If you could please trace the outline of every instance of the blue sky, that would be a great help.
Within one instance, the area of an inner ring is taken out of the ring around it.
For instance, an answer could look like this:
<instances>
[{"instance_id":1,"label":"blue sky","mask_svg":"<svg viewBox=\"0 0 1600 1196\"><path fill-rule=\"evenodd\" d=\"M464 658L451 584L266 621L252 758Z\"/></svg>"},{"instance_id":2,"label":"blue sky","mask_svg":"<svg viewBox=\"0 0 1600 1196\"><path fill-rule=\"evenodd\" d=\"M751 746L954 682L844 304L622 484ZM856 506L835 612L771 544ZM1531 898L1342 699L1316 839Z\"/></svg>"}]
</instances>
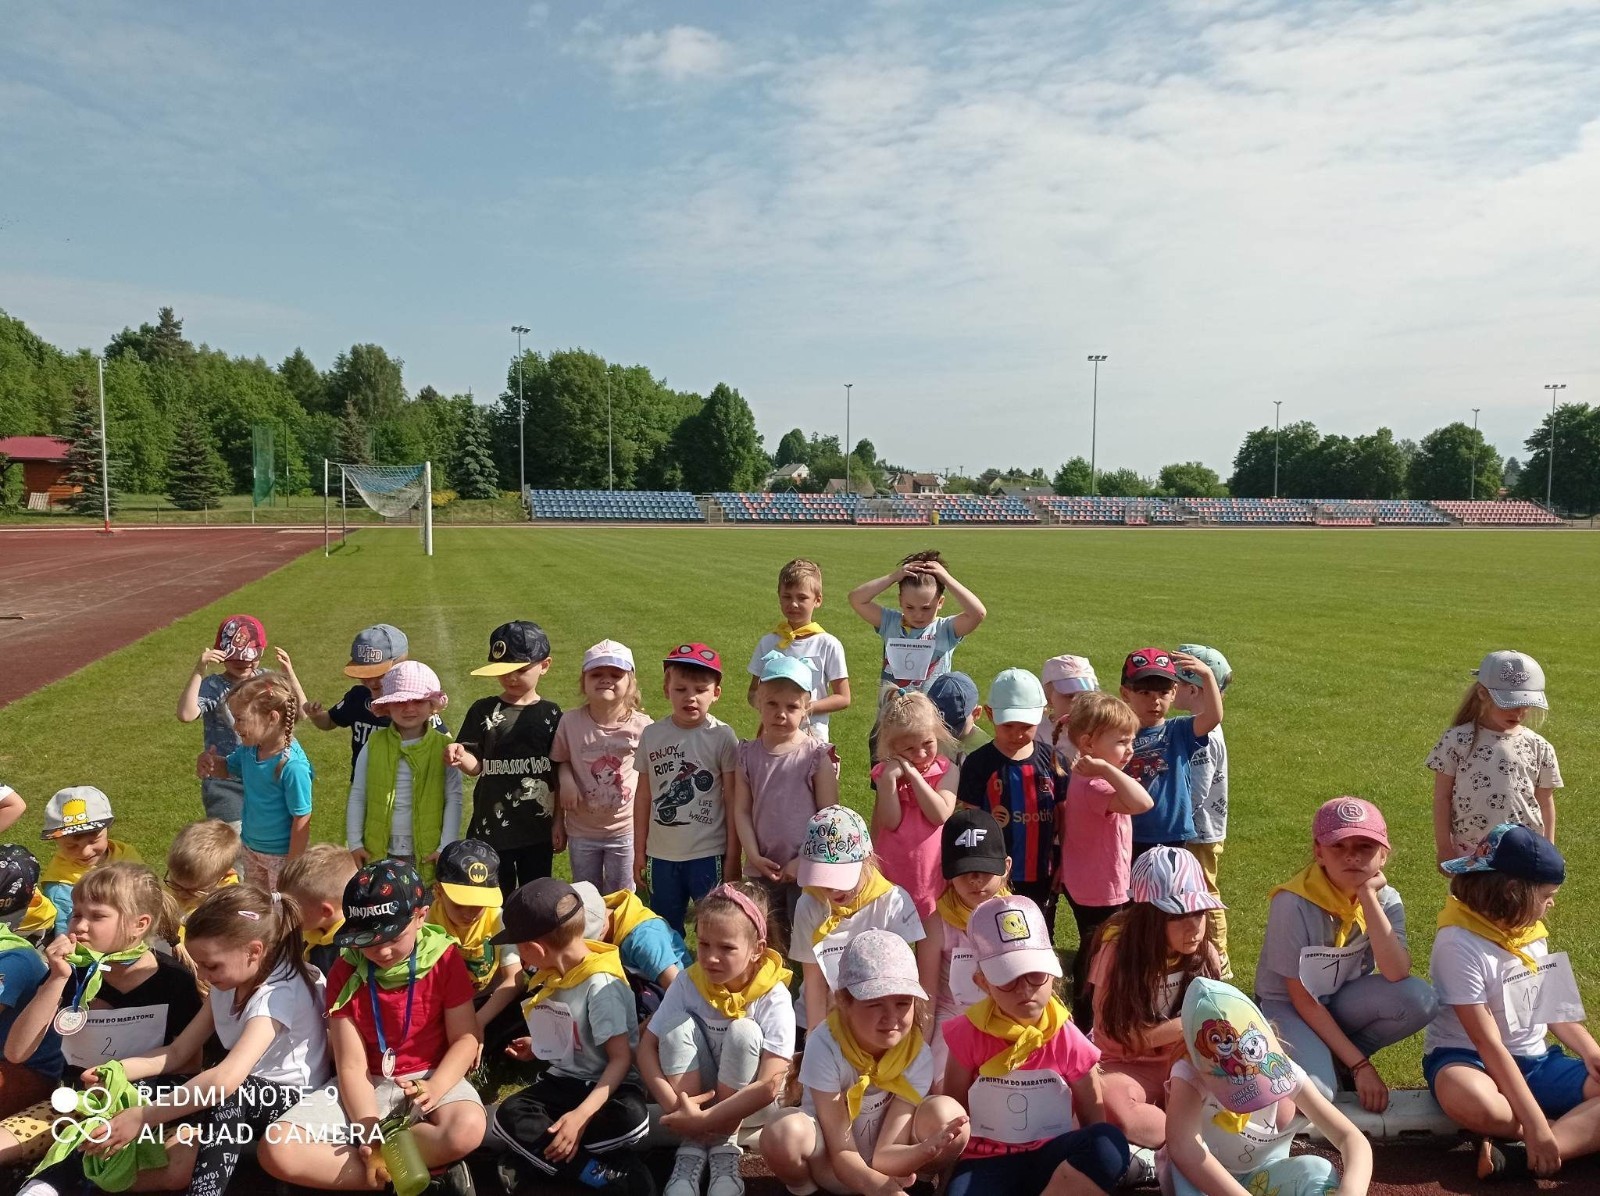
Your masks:
<instances>
[{"instance_id":1,"label":"blue sky","mask_svg":"<svg viewBox=\"0 0 1600 1196\"><path fill-rule=\"evenodd\" d=\"M1103 352L1098 457L1105 468L1201 458L1225 474L1241 435L1282 412L1352 436L1384 424L1412 438L1481 406L1484 433L1513 455L1547 403L1544 382L1566 381L1571 401L1599 402L1600 9L1556 0L1399 0L1389 3L1181 0L1058 5L1013 0L733 3L41 5L11 1L0 46L0 305L57 344L97 346L171 302L194 339L277 362L299 344L323 367L352 342L377 341L405 359L408 387L497 394L520 321L534 348L584 346L701 392L725 380L746 394L770 448L788 427L844 433L843 382L854 382L852 430L894 461L918 467L1048 466L1089 449L1090 352Z\"/></svg>"}]
</instances>

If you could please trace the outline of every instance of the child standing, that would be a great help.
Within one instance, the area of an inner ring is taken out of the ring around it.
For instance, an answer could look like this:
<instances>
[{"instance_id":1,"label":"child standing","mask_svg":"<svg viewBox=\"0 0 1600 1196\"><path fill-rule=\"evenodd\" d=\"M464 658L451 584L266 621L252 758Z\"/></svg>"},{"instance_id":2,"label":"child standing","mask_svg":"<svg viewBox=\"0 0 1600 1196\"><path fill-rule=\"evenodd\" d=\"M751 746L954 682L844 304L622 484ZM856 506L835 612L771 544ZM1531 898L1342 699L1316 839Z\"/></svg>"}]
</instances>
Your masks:
<instances>
[{"instance_id":1,"label":"child standing","mask_svg":"<svg viewBox=\"0 0 1600 1196\"><path fill-rule=\"evenodd\" d=\"M1186 845L1200 862L1210 894L1220 897L1217 876L1227 832L1228 796L1228 758L1222 726L1213 727L1204 746L1196 750L1190 761L1190 784L1195 836ZM1202 645L1182 644L1179 650L1205 662L1215 678L1219 692L1225 692L1232 678L1231 665L1219 650ZM1223 967L1222 980L1232 980L1232 970L1227 948L1226 908L1220 905L1208 915L1207 938L1216 948ZM1191 670L1179 668L1175 706L1192 711L1203 701L1203 679Z\"/></svg>"},{"instance_id":2,"label":"child standing","mask_svg":"<svg viewBox=\"0 0 1600 1196\"><path fill-rule=\"evenodd\" d=\"M1548 707L1543 669L1531 658L1515 651L1494 651L1485 656L1449 727L1427 758L1426 767L1435 773L1433 815L1438 863L1472 854L1492 826L1505 821L1525 826L1554 843L1555 837L1554 789L1564 786L1552 745L1524 723L1538 724Z\"/></svg>"},{"instance_id":3,"label":"child standing","mask_svg":"<svg viewBox=\"0 0 1600 1196\"><path fill-rule=\"evenodd\" d=\"M1314 858L1303 870L1273 891L1255 984L1262 1010L1273 1020L1290 1054L1327 1097L1337 1089L1335 1062L1350 1073L1364 1109L1380 1113L1388 1106L1388 1091L1369 1056L1412 1035L1433 1021L1438 1005L1429 983L1411 974L1404 905L1384 875L1390 847L1385 820L1375 804L1357 798L1341 796L1320 807L1313 822Z\"/></svg>"},{"instance_id":4,"label":"child standing","mask_svg":"<svg viewBox=\"0 0 1600 1196\"><path fill-rule=\"evenodd\" d=\"M261 661L266 649L266 636L261 622L252 616L241 614L227 617L220 623L213 647L201 652L177 705L177 719L184 724L203 719L203 749L225 758L240 746L226 698L234 687L261 672ZM243 785L238 779L226 776L201 776L201 795L206 817L223 820L240 829L244 799ZM211 666L221 664L221 673L209 673Z\"/></svg>"},{"instance_id":5,"label":"child standing","mask_svg":"<svg viewBox=\"0 0 1600 1196\"><path fill-rule=\"evenodd\" d=\"M1076 752L1066 732L1066 721L1081 693L1098 691L1098 680L1088 658L1072 655L1060 655L1045 661L1040 676L1048 701L1046 717L1039 725L1037 739L1056 750L1062 769L1069 769Z\"/></svg>"},{"instance_id":6,"label":"child standing","mask_svg":"<svg viewBox=\"0 0 1600 1196\"><path fill-rule=\"evenodd\" d=\"M76 786L56 792L46 806L41 840L55 843L56 849L39 878L38 891L55 909L55 934L66 934L73 911L75 886L84 875L98 866L115 863L141 863L139 855L131 845L110 838L108 831L115 820L109 798L93 786Z\"/></svg>"},{"instance_id":7,"label":"child standing","mask_svg":"<svg viewBox=\"0 0 1600 1196\"><path fill-rule=\"evenodd\" d=\"M329 975L340 953L333 940L344 921L343 892L358 869L349 850L334 844L314 844L296 860L286 865L280 875L281 891L295 901L299 907L306 961L325 976Z\"/></svg>"},{"instance_id":8,"label":"child standing","mask_svg":"<svg viewBox=\"0 0 1600 1196\"><path fill-rule=\"evenodd\" d=\"M284 863L302 853L308 845L314 771L293 733L300 702L288 680L282 674L263 673L239 684L227 697L239 745L225 758L210 746L197 762L197 772L203 777L233 777L242 779L245 795L241 831L245 880L269 892L277 889L277 876Z\"/></svg>"},{"instance_id":9,"label":"child standing","mask_svg":"<svg viewBox=\"0 0 1600 1196\"><path fill-rule=\"evenodd\" d=\"M409 645L407 637L399 628L386 624L378 624L359 631L352 644L350 663L344 669L345 675L357 681L333 706L324 708L321 703L306 701L302 713L320 730L331 730L337 727L349 728L351 735L351 774L354 781L357 760L363 747L373 732L391 724L388 715L373 710L372 698L382 692L382 678L395 665L408 659ZM442 728L436 717L434 723Z\"/></svg>"},{"instance_id":10,"label":"child standing","mask_svg":"<svg viewBox=\"0 0 1600 1196\"><path fill-rule=\"evenodd\" d=\"M923 945L940 959L934 1004L932 1046L935 1062L936 1084L941 1085L948 1054L942 1026L985 997L976 982L977 954L970 932L972 911L994 896L1006 894L1010 865L1002 831L988 811L957 808L943 826L941 838L941 872L948 884L938 900L937 916L925 924L927 935Z\"/></svg>"},{"instance_id":11,"label":"child standing","mask_svg":"<svg viewBox=\"0 0 1600 1196\"><path fill-rule=\"evenodd\" d=\"M944 1089L971 1112L971 1138L945 1189L953 1196L1002 1191L1061 1194L1112 1190L1128 1167L1128 1143L1119 1129L1105 1122L1098 1051L1076 1027L1052 987L1062 973L1043 916L1026 897L996 897L985 902L972 913L971 934L979 962L975 982L986 996L943 1028L949 1054Z\"/></svg>"},{"instance_id":12,"label":"child standing","mask_svg":"<svg viewBox=\"0 0 1600 1196\"><path fill-rule=\"evenodd\" d=\"M634 888L633 872L635 802L639 776L635 759L642 732L652 720L642 711L633 655L627 646L608 639L595 644L584 654L581 677L584 703L562 714L550 755L559 773L560 804L555 818L564 831L574 881L588 881L605 893Z\"/></svg>"},{"instance_id":13,"label":"child standing","mask_svg":"<svg viewBox=\"0 0 1600 1196\"><path fill-rule=\"evenodd\" d=\"M1076 699L1062 738L1075 749L1062 812L1062 853L1058 882L1064 889L1077 926L1078 942L1072 981L1072 1017L1086 1034L1094 1027L1093 1007L1086 995L1092 942L1099 927L1127 906L1132 864L1132 817L1150 809L1153 801L1141 785L1122 771L1132 756L1132 745L1139 723L1131 708L1116 695L1088 691Z\"/></svg>"},{"instance_id":14,"label":"child standing","mask_svg":"<svg viewBox=\"0 0 1600 1196\"><path fill-rule=\"evenodd\" d=\"M787 950L789 932L800 893L796 877L799 853L811 814L838 803L837 755L825 739L807 733L807 714L812 702L806 663L772 651L764 661L753 699L762 719L757 738L739 743L732 795L733 820L744 855L743 869L759 884L767 887L772 915L773 943L781 952Z\"/></svg>"},{"instance_id":15,"label":"child standing","mask_svg":"<svg viewBox=\"0 0 1600 1196\"><path fill-rule=\"evenodd\" d=\"M1005 831L1012 865L1012 890L1032 900L1043 912L1053 936L1056 904L1054 877L1060 847L1056 814L1058 780L1054 753L1047 744L1038 742L1035 735L1047 704L1043 688L1035 676L1024 669L1007 669L998 675L990 689L988 708L994 727L994 742L973 752L960 771L958 794L962 804L990 811Z\"/></svg>"},{"instance_id":16,"label":"child standing","mask_svg":"<svg viewBox=\"0 0 1600 1196\"><path fill-rule=\"evenodd\" d=\"M502 694L477 700L467 712L457 742L446 748L446 762L468 776L476 777L467 836L492 845L500 855L502 892L507 895L531 879L551 874L554 852L564 847L556 821L555 768L551 755L562 709L555 703L541 698L537 690L550 666L550 642L541 627L529 620L500 625L490 636L489 664L472 671L475 676L495 676Z\"/></svg>"},{"instance_id":17,"label":"child standing","mask_svg":"<svg viewBox=\"0 0 1600 1196\"><path fill-rule=\"evenodd\" d=\"M726 801L733 791L738 739L733 729L710 714L710 707L720 696L722 672L720 656L706 644L688 643L677 646L664 660L664 693L671 705L671 718L650 724L641 734L639 753L645 763L650 789L650 802L635 802L634 879L640 883L649 864L651 906L681 936L689 901L702 899L723 877L738 876L738 838L735 820L727 816Z\"/></svg>"},{"instance_id":18,"label":"child standing","mask_svg":"<svg viewBox=\"0 0 1600 1196\"><path fill-rule=\"evenodd\" d=\"M32 944L13 929L11 924L25 913L36 891L40 871L36 859L21 845L0 844L0 1046L4 1042L20 1010L27 1006L48 974L47 966ZM16 1059L0 1058L0 1123L27 1107L46 1100L57 1085L63 1066L59 1037L48 1033L33 1052Z\"/></svg>"},{"instance_id":19,"label":"child standing","mask_svg":"<svg viewBox=\"0 0 1600 1196\"><path fill-rule=\"evenodd\" d=\"M747 698L758 710L757 693L768 654L776 652L803 663L807 677L806 688L812 700L806 718L805 731L823 742L829 741L829 715L849 708L851 697L843 644L813 619L822 602L822 576L818 564L799 557L783 566L778 577L778 594L783 621L759 640L748 667L751 675Z\"/></svg>"},{"instance_id":20,"label":"child standing","mask_svg":"<svg viewBox=\"0 0 1600 1196\"><path fill-rule=\"evenodd\" d=\"M415 864L428 882L442 847L460 838L462 807L462 779L460 770L447 764L446 755L452 738L435 724L435 717L449 703L433 670L419 661L405 661L393 667L383 678L383 695L371 703L373 711L389 716L391 725L373 730L358 756L346 811L346 844L358 866L378 858L405 859Z\"/></svg>"},{"instance_id":21,"label":"child standing","mask_svg":"<svg viewBox=\"0 0 1600 1196\"><path fill-rule=\"evenodd\" d=\"M950 672L934 678L928 685L926 693L937 709L947 734L958 746L951 759L959 767L973 751L992 741L990 736L978 726L976 716L982 708L977 688L970 676L961 672Z\"/></svg>"},{"instance_id":22,"label":"child standing","mask_svg":"<svg viewBox=\"0 0 1600 1196\"><path fill-rule=\"evenodd\" d=\"M1126 770L1153 797L1153 808L1133 819L1133 849L1135 857L1156 844L1183 848L1194 835L1189 764L1212 730L1221 724L1223 708L1222 694L1208 666L1194 656L1152 647L1135 650L1126 659L1122 671L1121 694L1141 723ZM1197 676L1200 692L1190 716L1167 718L1176 694L1179 667Z\"/></svg>"}]
</instances>

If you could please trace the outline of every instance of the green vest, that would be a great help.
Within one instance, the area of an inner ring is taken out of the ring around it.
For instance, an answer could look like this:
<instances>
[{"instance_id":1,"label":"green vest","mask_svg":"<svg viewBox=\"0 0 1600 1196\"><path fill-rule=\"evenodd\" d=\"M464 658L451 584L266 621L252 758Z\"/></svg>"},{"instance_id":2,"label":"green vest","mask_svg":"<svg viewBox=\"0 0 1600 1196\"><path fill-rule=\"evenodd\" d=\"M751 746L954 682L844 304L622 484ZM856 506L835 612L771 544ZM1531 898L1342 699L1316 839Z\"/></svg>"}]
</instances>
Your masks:
<instances>
[{"instance_id":1,"label":"green vest","mask_svg":"<svg viewBox=\"0 0 1600 1196\"><path fill-rule=\"evenodd\" d=\"M365 851L374 859L387 857L394 810L399 763L403 756L410 769L412 782L411 813L413 851L419 870L426 859L440 848L445 798L444 748L453 737L430 724L422 738L413 744L403 744L400 733L392 726L377 729L367 741L366 798L362 840Z\"/></svg>"}]
</instances>

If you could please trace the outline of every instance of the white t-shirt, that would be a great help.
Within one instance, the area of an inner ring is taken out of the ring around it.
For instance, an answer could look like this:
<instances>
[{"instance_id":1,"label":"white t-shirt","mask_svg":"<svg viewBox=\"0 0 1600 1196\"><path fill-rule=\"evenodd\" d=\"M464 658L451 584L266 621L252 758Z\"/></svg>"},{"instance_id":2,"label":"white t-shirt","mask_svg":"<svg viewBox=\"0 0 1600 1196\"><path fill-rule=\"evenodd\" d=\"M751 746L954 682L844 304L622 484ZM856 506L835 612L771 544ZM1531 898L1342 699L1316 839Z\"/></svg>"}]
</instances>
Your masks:
<instances>
[{"instance_id":1,"label":"white t-shirt","mask_svg":"<svg viewBox=\"0 0 1600 1196\"><path fill-rule=\"evenodd\" d=\"M677 862L723 856L727 850L726 813L727 796L723 790L723 777L736 769L738 738L733 728L708 713L696 727L680 728L670 717L650 724L642 730L634 763L648 783L650 804L646 851L651 858ZM647 796L641 789L635 800Z\"/></svg>"},{"instance_id":2,"label":"white t-shirt","mask_svg":"<svg viewBox=\"0 0 1600 1196\"><path fill-rule=\"evenodd\" d=\"M1424 1052L1442 1049L1477 1050L1452 1006L1480 1004L1488 1006L1507 1050L1513 1055L1536 1058L1546 1055L1546 1025L1540 1024L1513 1033L1508 1024L1503 1003L1506 974L1522 970L1522 962L1509 952L1460 926L1441 927L1434 940L1430 964L1430 975L1441 1006L1426 1030ZM1522 949L1536 961L1548 955L1548 940L1538 940Z\"/></svg>"},{"instance_id":3,"label":"white t-shirt","mask_svg":"<svg viewBox=\"0 0 1600 1196\"><path fill-rule=\"evenodd\" d=\"M814 1117L816 1110L811 1090L827 1093L845 1092L859 1079L859 1073L844 1058L832 1035L830 1027L825 1023L808 1034L799 1077L804 1090L801 1109ZM853 1137L861 1157L871 1166L881 1126L894 1095L871 1085L862 1098L859 1114L852 1124ZM933 1054L925 1042L923 1047L903 1076L921 1096L926 1097L934 1080Z\"/></svg>"},{"instance_id":4,"label":"white t-shirt","mask_svg":"<svg viewBox=\"0 0 1600 1196\"><path fill-rule=\"evenodd\" d=\"M1459 854L1470 855L1494 826L1509 821L1525 826L1543 835L1546 831L1534 790L1564 786L1553 748L1542 736L1523 726L1502 734L1467 722L1445 731L1427 759L1426 768L1453 778L1451 809L1452 836Z\"/></svg>"},{"instance_id":5,"label":"white t-shirt","mask_svg":"<svg viewBox=\"0 0 1600 1196\"><path fill-rule=\"evenodd\" d=\"M779 984L748 1005L746 1015L762 1030L763 1052L785 1059L791 1059L794 1053L796 1020L792 997L786 986ZM691 1013L699 1018L708 1035L721 1040L732 1020L709 1006L684 968L667 991L650 1023L659 1030L672 1027Z\"/></svg>"},{"instance_id":6,"label":"white t-shirt","mask_svg":"<svg viewBox=\"0 0 1600 1196\"><path fill-rule=\"evenodd\" d=\"M790 959L800 963L816 963L821 969L831 991L837 987L837 968L849 940L856 934L868 929L887 930L912 945L924 938L925 934L913 900L906 891L898 886L891 886L889 891L840 923L821 943L813 945L812 937L828 915L826 903L818 900L809 893L802 893L796 908L790 942Z\"/></svg>"},{"instance_id":7,"label":"white t-shirt","mask_svg":"<svg viewBox=\"0 0 1600 1196\"><path fill-rule=\"evenodd\" d=\"M1243 1131L1231 1132L1216 1123L1215 1116L1226 1110L1209 1092L1188 1058L1179 1058L1172 1064L1171 1077L1188 1083L1203 1095L1199 1132L1201 1140L1213 1157L1235 1176L1245 1176L1271 1163L1289 1157L1294 1136L1293 1117L1280 1124L1281 1101L1251 1113ZM1304 1072L1294 1064L1302 1083L1307 1082ZM1173 1166L1162 1152L1161 1162L1168 1167Z\"/></svg>"},{"instance_id":8,"label":"white t-shirt","mask_svg":"<svg viewBox=\"0 0 1600 1196\"><path fill-rule=\"evenodd\" d=\"M1228 795L1227 751L1221 725L1210 732L1205 742L1190 757L1190 784L1195 830L1192 842L1207 844L1224 842L1227 833Z\"/></svg>"},{"instance_id":9,"label":"white t-shirt","mask_svg":"<svg viewBox=\"0 0 1600 1196\"><path fill-rule=\"evenodd\" d=\"M844 649L840 640L829 632L822 633L792 641L787 649L781 649L784 656L805 662L812 672L811 696L815 702L830 696L832 682L848 679ZM759 640L748 667L749 674L760 677L761 661L770 652L779 650L777 632L769 632ZM814 737L824 742L829 741L829 715L822 714L809 717L807 728Z\"/></svg>"},{"instance_id":10,"label":"white t-shirt","mask_svg":"<svg viewBox=\"0 0 1600 1196\"><path fill-rule=\"evenodd\" d=\"M332 1072L325 1017L325 980L314 968L316 982L314 991L292 968L283 965L253 992L238 1015L233 1014L234 990L211 989L209 999L218 1039L230 1052L242 1036L247 1022L258 1017L269 1017L275 1024L276 1034L270 1046L250 1071L250 1075L265 1081L304 1088L319 1087L327 1082Z\"/></svg>"},{"instance_id":11,"label":"white t-shirt","mask_svg":"<svg viewBox=\"0 0 1600 1196\"><path fill-rule=\"evenodd\" d=\"M393 856L410 857L414 855L412 824L412 771L402 755L398 763L395 786L395 799L390 822L388 851ZM355 763L347 808L347 847L353 849L363 846L364 824L367 795L367 765L370 748L364 743ZM440 841L440 848L460 838L463 786L462 774L456 767L446 767L444 771L445 797ZM407 747L420 742L420 738L402 741Z\"/></svg>"}]
</instances>

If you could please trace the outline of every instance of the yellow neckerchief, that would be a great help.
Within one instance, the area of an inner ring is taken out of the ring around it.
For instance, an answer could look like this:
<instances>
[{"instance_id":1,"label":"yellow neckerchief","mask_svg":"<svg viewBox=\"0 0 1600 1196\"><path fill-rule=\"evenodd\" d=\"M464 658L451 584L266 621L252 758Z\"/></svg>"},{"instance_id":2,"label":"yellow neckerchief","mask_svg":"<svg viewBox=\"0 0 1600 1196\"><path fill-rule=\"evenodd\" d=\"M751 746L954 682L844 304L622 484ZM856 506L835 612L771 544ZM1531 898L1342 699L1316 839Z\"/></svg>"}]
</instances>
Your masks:
<instances>
[{"instance_id":1,"label":"yellow neckerchief","mask_svg":"<svg viewBox=\"0 0 1600 1196\"><path fill-rule=\"evenodd\" d=\"M188 917L191 916L202 900L211 893L230 886L237 886L240 882L236 870L229 869L214 885L210 891L180 904L181 915L178 932L178 942L181 946L186 940L186 925Z\"/></svg>"},{"instance_id":2,"label":"yellow neckerchief","mask_svg":"<svg viewBox=\"0 0 1600 1196\"><path fill-rule=\"evenodd\" d=\"M1499 946L1516 957L1531 971L1537 971L1537 961L1522 949L1532 943L1548 937L1548 931L1542 920L1520 931L1512 932L1487 919L1453 896L1449 896L1437 922L1438 928L1453 926L1462 928Z\"/></svg>"},{"instance_id":3,"label":"yellow neckerchief","mask_svg":"<svg viewBox=\"0 0 1600 1196\"><path fill-rule=\"evenodd\" d=\"M828 1014L827 1023L831 1034L843 1057L857 1072L858 1078L846 1092L847 1106L852 1122L859 1114L862 1100L869 1087L875 1087L907 1101L914 1106L920 1105L924 1098L904 1077L904 1073L915 1061L923 1046L922 1034L914 1025L898 1044L877 1058L864 1051L856 1042L838 1009Z\"/></svg>"},{"instance_id":4,"label":"yellow neckerchief","mask_svg":"<svg viewBox=\"0 0 1600 1196\"><path fill-rule=\"evenodd\" d=\"M58 910L52 901L40 890L36 889L24 915L17 925L18 931L24 935L36 934L51 929L55 925L58 915Z\"/></svg>"},{"instance_id":5,"label":"yellow neckerchief","mask_svg":"<svg viewBox=\"0 0 1600 1196\"><path fill-rule=\"evenodd\" d=\"M73 886L93 867L118 862L141 863L142 859L133 847L123 842L111 840L104 856L93 865L87 865L68 859L58 848L39 878L39 884L58 883Z\"/></svg>"},{"instance_id":6,"label":"yellow neckerchief","mask_svg":"<svg viewBox=\"0 0 1600 1196\"><path fill-rule=\"evenodd\" d=\"M1070 1019L1066 1006L1052 995L1038 1023L1030 1025L1017 1022L999 1010L991 997L986 997L965 1011L969 1022L980 1032L1005 1041L1007 1047L984 1062L980 1069L980 1075L988 1077L1005 1076L1018 1069L1033 1053L1049 1043Z\"/></svg>"},{"instance_id":7,"label":"yellow neckerchief","mask_svg":"<svg viewBox=\"0 0 1600 1196\"><path fill-rule=\"evenodd\" d=\"M530 995L521 1005L525 1015L558 991L575 987L594 975L609 974L627 984L627 980L617 947L608 943L585 940L590 953L568 973L560 973L552 968L541 969L535 973L529 983Z\"/></svg>"},{"instance_id":8,"label":"yellow neckerchief","mask_svg":"<svg viewBox=\"0 0 1600 1196\"><path fill-rule=\"evenodd\" d=\"M1365 913L1358 899L1348 897L1332 885L1321 865L1314 861L1307 867L1273 890L1269 898L1279 892L1290 892L1309 901L1337 919L1340 923L1334 938L1333 947L1344 947L1353 927L1362 933L1366 931Z\"/></svg>"},{"instance_id":9,"label":"yellow neckerchief","mask_svg":"<svg viewBox=\"0 0 1600 1196\"><path fill-rule=\"evenodd\" d=\"M303 938L307 949L332 945L334 936L342 926L345 918L339 917L327 927L321 930L310 927L303 928Z\"/></svg>"},{"instance_id":10,"label":"yellow neckerchief","mask_svg":"<svg viewBox=\"0 0 1600 1196\"><path fill-rule=\"evenodd\" d=\"M866 871L855 896L842 904L834 904L823 889L809 887L805 891L824 906L827 914L812 936L812 946L819 944L844 921L874 901L890 892L893 886L874 868Z\"/></svg>"},{"instance_id":11,"label":"yellow neckerchief","mask_svg":"<svg viewBox=\"0 0 1600 1196\"><path fill-rule=\"evenodd\" d=\"M773 630L778 640L778 651L785 651L797 640L808 638L824 633L824 628L819 624L813 621L798 628L792 628L787 621L778 623Z\"/></svg>"},{"instance_id":12,"label":"yellow neckerchief","mask_svg":"<svg viewBox=\"0 0 1600 1196\"><path fill-rule=\"evenodd\" d=\"M464 924L457 923L448 917L441 902L436 901L431 908L427 921L441 928L454 939L461 952L476 991L483 992L492 980L498 965L498 951L488 941L502 929L502 909L497 906L480 907L474 917Z\"/></svg>"},{"instance_id":13,"label":"yellow neckerchief","mask_svg":"<svg viewBox=\"0 0 1600 1196\"><path fill-rule=\"evenodd\" d=\"M619 947L641 924L658 918L661 916L649 909L635 893L625 890L603 896L603 901L611 915L610 922L611 930L606 939Z\"/></svg>"},{"instance_id":14,"label":"yellow neckerchief","mask_svg":"<svg viewBox=\"0 0 1600 1196\"><path fill-rule=\"evenodd\" d=\"M948 924L960 931L967 932L972 911L960 900L952 886L947 886L937 902L937 910ZM1008 886L1002 886L994 896L1009 896L1010 892Z\"/></svg>"},{"instance_id":15,"label":"yellow neckerchief","mask_svg":"<svg viewBox=\"0 0 1600 1196\"><path fill-rule=\"evenodd\" d=\"M730 1019L736 1019L746 1016L747 1007L778 985L787 985L793 974L784 967L782 959L775 950L768 948L763 954L752 979L739 991L711 982L697 961L688 970L689 977L706 1003L723 1016Z\"/></svg>"}]
</instances>

